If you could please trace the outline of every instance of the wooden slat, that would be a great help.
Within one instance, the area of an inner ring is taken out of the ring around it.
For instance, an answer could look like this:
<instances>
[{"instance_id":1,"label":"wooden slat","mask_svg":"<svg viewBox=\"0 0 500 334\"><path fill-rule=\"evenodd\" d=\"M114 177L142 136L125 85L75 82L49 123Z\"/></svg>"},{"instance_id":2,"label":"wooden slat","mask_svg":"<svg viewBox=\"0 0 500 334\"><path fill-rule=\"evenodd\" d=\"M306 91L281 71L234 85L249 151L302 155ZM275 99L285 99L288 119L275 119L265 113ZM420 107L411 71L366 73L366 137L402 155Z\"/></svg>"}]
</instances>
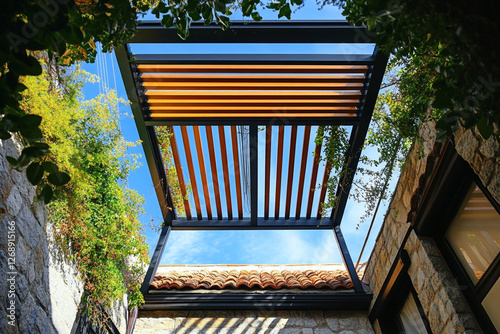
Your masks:
<instances>
[{"instance_id":1,"label":"wooden slat","mask_svg":"<svg viewBox=\"0 0 500 334\"><path fill-rule=\"evenodd\" d=\"M194 106L177 106L173 107L159 106L152 106L148 109L153 113L158 112L167 112L171 111L176 112L185 111L187 112L192 111L209 113L213 111L221 112L244 111L254 112L265 111L272 111L279 112L280 110L287 111L329 111L333 112L338 111L343 112L348 111L353 112L357 110L356 107L342 107L320 106L288 106L284 107L278 106L267 106L263 107L259 106L208 106L204 107Z\"/></svg>"},{"instance_id":2,"label":"wooden slat","mask_svg":"<svg viewBox=\"0 0 500 334\"><path fill-rule=\"evenodd\" d=\"M170 144L175 167L178 179L182 197L183 197L183 201L186 217L187 219L191 220L192 218L189 202L187 198L187 192L186 183L185 183L181 165L179 152L176 141L175 135L172 127L170 126L166 128L170 136Z\"/></svg>"},{"instance_id":3,"label":"wooden slat","mask_svg":"<svg viewBox=\"0 0 500 334\"><path fill-rule=\"evenodd\" d=\"M233 160L235 172L235 178L236 192L238 211L238 216L240 220L243 219L242 191L241 188L240 170L239 157L238 145L237 136L236 126L231 126L232 150L233 148Z\"/></svg>"},{"instance_id":4,"label":"wooden slat","mask_svg":"<svg viewBox=\"0 0 500 334\"><path fill-rule=\"evenodd\" d=\"M291 126L290 143L290 151L289 155L288 174L287 191L285 211L285 219L289 219L290 217L291 196L292 196L293 181L294 167L295 158L297 130L297 126Z\"/></svg>"},{"instance_id":5,"label":"wooden slat","mask_svg":"<svg viewBox=\"0 0 500 334\"><path fill-rule=\"evenodd\" d=\"M308 150L311 130L311 126L305 126L304 131L304 137L302 149L301 162L301 166L299 179L298 186L297 200L296 209L296 216L295 214L296 220L300 218L302 202L303 198L303 191L307 162L309 154Z\"/></svg>"},{"instance_id":6,"label":"wooden slat","mask_svg":"<svg viewBox=\"0 0 500 334\"><path fill-rule=\"evenodd\" d=\"M223 100L205 99L188 100L176 99L148 99L148 103L151 108L158 107L193 107L197 108L204 107L243 107L248 106L248 108L259 107L273 108L280 107L306 107L313 106L336 107L357 107L361 106L360 100L333 100L303 99L299 100L287 99L280 100L276 99L272 100L242 99Z\"/></svg>"},{"instance_id":7,"label":"wooden slat","mask_svg":"<svg viewBox=\"0 0 500 334\"><path fill-rule=\"evenodd\" d=\"M367 66L361 65L356 65L352 66L348 65L159 65L141 64L137 66L141 73L367 73L369 70Z\"/></svg>"},{"instance_id":8,"label":"wooden slat","mask_svg":"<svg viewBox=\"0 0 500 334\"><path fill-rule=\"evenodd\" d=\"M208 182L207 178L204 158L200 132L198 126L193 126L193 130L196 147L197 151L198 161L204 194L205 203L207 214L208 220L212 219L212 213L208 186Z\"/></svg>"},{"instance_id":9,"label":"wooden slat","mask_svg":"<svg viewBox=\"0 0 500 334\"><path fill-rule=\"evenodd\" d=\"M272 132L272 126L266 126L266 139L265 162L265 179L264 198L265 196L264 205L264 219L268 220L269 216L269 212L270 190L270 166L271 154Z\"/></svg>"},{"instance_id":10,"label":"wooden slat","mask_svg":"<svg viewBox=\"0 0 500 334\"><path fill-rule=\"evenodd\" d=\"M223 216L221 202L220 198L219 183L218 178L216 161L214 147L212 128L211 126L206 126L205 129L206 129L207 143L209 151L209 154L211 169L213 185L218 219L221 220Z\"/></svg>"},{"instance_id":11,"label":"wooden slat","mask_svg":"<svg viewBox=\"0 0 500 334\"><path fill-rule=\"evenodd\" d=\"M238 98L239 99L276 99L281 100L285 98L289 100L292 99L305 99L309 100L316 99L335 99L358 100L362 97L362 93L353 91L345 92L311 91L241 91L237 92L233 91L218 92L210 91L176 91L153 90L145 92L148 100L159 99L181 99L191 101L189 100L202 99L215 99L221 100Z\"/></svg>"},{"instance_id":12,"label":"wooden slat","mask_svg":"<svg viewBox=\"0 0 500 334\"><path fill-rule=\"evenodd\" d=\"M193 196L197 213L197 217L200 221L202 218L202 214L197 185L191 152L190 144L189 143L189 139L186 126L180 126L183 140L183 144L186 155L186 159L190 178L191 187L193 192Z\"/></svg>"},{"instance_id":13,"label":"wooden slat","mask_svg":"<svg viewBox=\"0 0 500 334\"><path fill-rule=\"evenodd\" d=\"M332 169L332 166L330 162L327 162L326 166L325 167L325 172L323 178L320 195L317 213L317 218L319 219L321 218L322 204L324 203L326 195L327 187L328 180Z\"/></svg>"},{"instance_id":14,"label":"wooden slat","mask_svg":"<svg viewBox=\"0 0 500 334\"><path fill-rule=\"evenodd\" d=\"M183 112L176 113L172 112L168 113L156 112L151 114L150 117L154 119L189 119L204 118L202 119L211 118L220 118L224 119L229 118L274 118L278 117L285 118L319 118L323 117L336 118L356 118L358 114L346 111L348 112L322 113L303 113L278 112L274 113L198 113L181 113Z\"/></svg>"},{"instance_id":15,"label":"wooden slat","mask_svg":"<svg viewBox=\"0 0 500 334\"><path fill-rule=\"evenodd\" d=\"M276 185L275 208L275 219L279 219L280 200L282 175L282 168L283 152L284 130L284 126L279 126L278 141L277 155L276 178Z\"/></svg>"},{"instance_id":16,"label":"wooden slat","mask_svg":"<svg viewBox=\"0 0 500 334\"><path fill-rule=\"evenodd\" d=\"M279 75L261 75L257 74L247 75L210 75L206 74L200 75L162 75L142 74L141 79L143 83L157 82L155 83L165 82L188 83L186 82L197 83L222 83L245 82L249 83L254 82L259 82L274 83L278 82L301 83L322 83L326 82L335 83L364 83L367 78L363 75Z\"/></svg>"},{"instance_id":17,"label":"wooden slat","mask_svg":"<svg viewBox=\"0 0 500 334\"><path fill-rule=\"evenodd\" d=\"M364 90L364 87L362 83L333 83L325 82L317 83L287 82L231 82L229 83L223 82L145 82L142 85L144 89L153 90L237 90L342 90Z\"/></svg>"},{"instance_id":18,"label":"wooden slat","mask_svg":"<svg viewBox=\"0 0 500 334\"><path fill-rule=\"evenodd\" d=\"M223 174L225 189L226 202L228 215L228 219L231 220L233 219L232 208L232 203L230 187L229 172L229 167L227 155L226 140L225 135L224 126L218 126L219 137L219 141L221 150L221 155Z\"/></svg>"},{"instance_id":19,"label":"wooden slat","mask_svg":"<svg viewBox=\"0 0 500 334\"><path fill-rule=\"evenodd\" d=\"M317 144L314 153L313 167L312 168L310 185L309 192L307 209L306 214L306 218L309 219L311 218L311 214L314 196L316 186L317 176L318 169L321 157L321 144Z\"/></svg>"}]
</instances>

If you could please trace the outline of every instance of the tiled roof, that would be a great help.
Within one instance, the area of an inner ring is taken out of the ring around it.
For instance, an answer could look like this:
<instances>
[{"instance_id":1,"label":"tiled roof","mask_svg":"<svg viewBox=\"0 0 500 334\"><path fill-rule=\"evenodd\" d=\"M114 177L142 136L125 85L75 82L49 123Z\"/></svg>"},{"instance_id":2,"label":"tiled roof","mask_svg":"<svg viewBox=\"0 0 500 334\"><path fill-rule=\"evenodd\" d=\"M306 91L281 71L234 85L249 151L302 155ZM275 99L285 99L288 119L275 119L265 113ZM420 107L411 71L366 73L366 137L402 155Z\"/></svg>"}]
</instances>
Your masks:
<instances>
[{"instance_id":1,"label":"tiled roof","mask_svg":"<svg viewBox=\"0 0 500 334\"><path fill-rule=\"evenodd\" d=\"M183 289L249 289L306 289L310 288L317 289L335 289L342 288L349 289L353 286L349 277L345 271L339 270L325 270L321 268L305 269L296 269L292 267L287 268L279 267L273 268L266 267L258 268L254 268L242 269L222 270L222 268L214 270L205 269L185 271L171 271L156 275L150 285L151 288L160 289L178 290Z\"/></svg>"}]
</instances>

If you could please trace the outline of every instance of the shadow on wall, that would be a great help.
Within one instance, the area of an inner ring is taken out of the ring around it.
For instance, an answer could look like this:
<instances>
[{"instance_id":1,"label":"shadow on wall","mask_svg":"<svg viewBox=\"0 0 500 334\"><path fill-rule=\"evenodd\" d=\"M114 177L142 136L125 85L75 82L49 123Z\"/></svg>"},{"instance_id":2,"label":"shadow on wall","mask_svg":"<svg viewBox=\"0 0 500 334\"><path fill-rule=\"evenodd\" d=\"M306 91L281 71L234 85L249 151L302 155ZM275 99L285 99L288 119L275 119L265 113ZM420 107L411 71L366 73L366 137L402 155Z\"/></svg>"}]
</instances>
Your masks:
<instances>
[{"instance_id":1,"label":"shadow on wall","mask_svg":"<svg viewBox=\"0 0 500 334\"><path fill-rule=\"evenodd\" d=\"M290 311L276 311L271 309L254 311L142 311L136 323L134 334L163 334L224 333L271 333L276 334L313 333L332 334L342 332L356 334L370 334L374 332L365 312L353 311L314 311L310 310Z\"/></svg>"}]
</instances>

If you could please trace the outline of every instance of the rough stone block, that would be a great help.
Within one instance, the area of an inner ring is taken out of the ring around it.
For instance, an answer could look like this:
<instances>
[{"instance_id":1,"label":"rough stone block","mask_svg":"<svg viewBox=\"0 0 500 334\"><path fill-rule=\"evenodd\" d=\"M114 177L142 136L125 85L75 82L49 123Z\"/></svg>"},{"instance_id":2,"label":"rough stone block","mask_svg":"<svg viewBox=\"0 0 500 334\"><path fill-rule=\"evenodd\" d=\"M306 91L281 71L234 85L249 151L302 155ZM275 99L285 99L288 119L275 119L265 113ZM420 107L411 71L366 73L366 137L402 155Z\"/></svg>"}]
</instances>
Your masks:
<instances>
[{"instance_id":1,"label":"rough stone block","mask_svg":"<svg viewBox=\"0 0 500 334\"><path fill-rule=\"evenodd\" d=\"M460 138L458 142L456 143L456 147L457 151L466 161L471 162L474 156L474 153L480 144L478 142L471 130L466 130Z\"/></svg>"}]
</instances>

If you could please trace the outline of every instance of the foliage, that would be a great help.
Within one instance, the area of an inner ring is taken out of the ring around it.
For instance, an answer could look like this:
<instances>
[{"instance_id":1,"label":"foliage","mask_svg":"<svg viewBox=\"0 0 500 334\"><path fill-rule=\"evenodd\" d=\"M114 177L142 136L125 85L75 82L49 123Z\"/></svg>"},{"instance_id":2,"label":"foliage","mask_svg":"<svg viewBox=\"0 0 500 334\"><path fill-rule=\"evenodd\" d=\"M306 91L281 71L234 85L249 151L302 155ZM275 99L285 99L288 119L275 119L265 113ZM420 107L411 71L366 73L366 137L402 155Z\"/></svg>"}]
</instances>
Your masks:
<instances>
[{"instance_id":1,"label":"foliage","mask_svg":"<svg viewBox=\"0 0 500 334\"><path fill-rule=\"evenodd\" d=\"M68 172L72 180L64 186L57 189L55 198L48 206L50 216L58 231L59 241L69 249L68 255L75 261L84 283L84 304L93 319L97 319L98 305L109 307L113 301L120 299L128 289L130 308L143 302L139 287L143 267L148 261L148 250L137 218L141 211L142 198L134 191L127 188L125 184L128 173L135 166L134 157L126 154L127 149L134 144L125 141L120 132L117 105L123 102L112 91L88 101L82 101L81 89L87 80L97 80L77 69L63 77L56 88L46 75L46 71L40 76L23 78L22 83L27 86L20 104L22 109L29 115L42 116L41 131L46 141L51 147L50 154L39 157L30 165L52 166L56 164Z\"/></svg>"},{"instance_id":2,"label":"foliage","mask_svg":"<svg viewBox=\"0 0 500 334\"><path fill-rule=\"evenodd\" d=\"M364 0L334 1L342 6L349 22L359 25L364 25L376 33L377 44L388 53L393 54L400 63L411 63L415 68L431 82L431 93L429 97L428 91L411 90L413 98L427 101L431 98L433 107L444 111L436 126L440 131L439 138L443 139L452 135L459 125L469 128L475 125L485 139L494 134L498 141L500 133L493 126L500 123L500 66L498 60L500 56L500 38L498 34L499 24L496 13L500 10L500 2L423 1L384 0L380 1ZM425 111L419 115L425 117ZM422 80L416 76L415 81Z\"/></svg>"},{"instance_id":3,"label":"foliage","mask_svg":"<svg viewBox=\"0 0 500 334\"><path fill-rule=\"evenodd\" d=\"M241 8L244 16L249 16L258 22L262 19L256 10L261 0L187 0L133 0L129 1L115 0L27 0L25 1L6 1L0 15L0 139L9 139L12 133L19 133L22 137L26 148L17 160L12 157L7 158L12 166L19 170L25 169L31 184L45 186L39 198L49 203L53 194L53 186L61 186L69 181L68 174L59 170L56 166L30 165L33 160L48 153L50 148L44 141L39 127L41 122L40 117L26 114L20 106L21 94L27 87L18 79L22 76L34 76L42 74L42 66L33 53L37 51L46 51L51 63L63 66L68 66L80 60L94 62L96 54L96 43L101 41L103 51L106 52L120 46L133 36L136 29L138 16L150 10L160 19L165 27L175 26L179 36L183 39L188 38L191 22L202 19L206 25L214 21L225 31L230 25L228 7ZM303 0L273 0L266 7L278 11L278 18L283 16L290 19L292 5L301 5ZM48 178L40 177L44 173L50 173Z\"/></svg>"},{"instance_id":4,"label":"foliage","mask_svg":"<svg viewBox=\"0 0 500 334\"><path fill-rule=\"evenodd\" d=\"M160 149L162 156L163 163L165 167L165 171L167 176L169 188L172 199L177 216L185 216L184 199L180 189L179 179L177 173L173 159L171 148L170 138L172 137L172 133L168 129L167 127L156 127L155 129ZM186 186L186 190L187 196L191 191L191 187L189 182Z\"/></svg>"}]
</instances>

